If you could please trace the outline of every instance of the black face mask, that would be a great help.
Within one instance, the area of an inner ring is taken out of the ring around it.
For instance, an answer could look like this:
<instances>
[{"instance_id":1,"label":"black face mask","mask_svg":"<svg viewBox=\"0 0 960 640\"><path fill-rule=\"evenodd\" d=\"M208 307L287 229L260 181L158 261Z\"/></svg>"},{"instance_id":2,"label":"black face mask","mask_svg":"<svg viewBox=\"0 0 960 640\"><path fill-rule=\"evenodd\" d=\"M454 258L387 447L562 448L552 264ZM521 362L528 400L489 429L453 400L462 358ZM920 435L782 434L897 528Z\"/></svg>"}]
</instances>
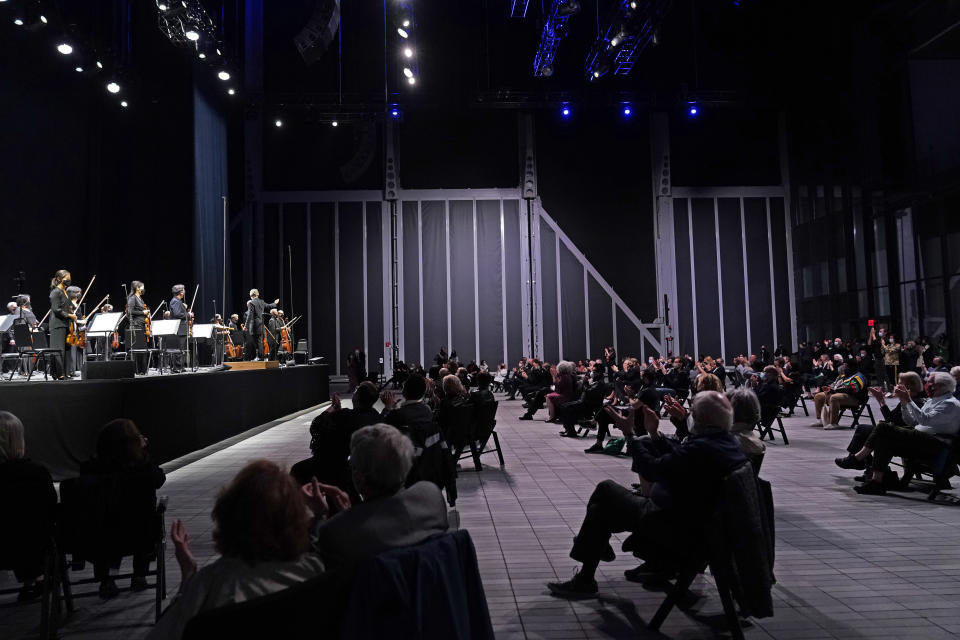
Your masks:
<instances>
[{"instance_id":1,"label":"black face mask","mask_svg":"<svg viewBox=\"0 0 960 640\"><path fill-rule=\"evenodd\" d=\"M72 282L71 278L66 278L61 281L65 288L71 286Z\"/></svg>"}]
</instances>

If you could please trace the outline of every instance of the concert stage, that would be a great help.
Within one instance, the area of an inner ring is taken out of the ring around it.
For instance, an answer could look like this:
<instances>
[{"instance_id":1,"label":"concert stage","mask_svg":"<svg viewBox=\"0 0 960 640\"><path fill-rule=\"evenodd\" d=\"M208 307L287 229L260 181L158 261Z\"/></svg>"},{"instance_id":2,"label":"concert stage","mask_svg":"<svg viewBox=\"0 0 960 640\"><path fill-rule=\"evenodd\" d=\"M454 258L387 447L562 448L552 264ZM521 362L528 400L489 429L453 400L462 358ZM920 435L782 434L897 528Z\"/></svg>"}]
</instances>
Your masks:
<instances>
[{"instance_id":1,"label":"concert stage","mask_svg":"<svg viewBox=\"0 0 960 640\"><path fill-rule=\"evenodd\" d=\"M328 365L301 365L275 369L248 371L225 371L145 377L133 379L0 384L0 408L16 414L24 422L27 456L47 467L56 481L76 475L81 463L94 455L97 432L109 420L120 417L132 418L149 441L149 449L155 461L162 463L203 448L275 419L329 400Z\"/></svg>"}]
</instances>

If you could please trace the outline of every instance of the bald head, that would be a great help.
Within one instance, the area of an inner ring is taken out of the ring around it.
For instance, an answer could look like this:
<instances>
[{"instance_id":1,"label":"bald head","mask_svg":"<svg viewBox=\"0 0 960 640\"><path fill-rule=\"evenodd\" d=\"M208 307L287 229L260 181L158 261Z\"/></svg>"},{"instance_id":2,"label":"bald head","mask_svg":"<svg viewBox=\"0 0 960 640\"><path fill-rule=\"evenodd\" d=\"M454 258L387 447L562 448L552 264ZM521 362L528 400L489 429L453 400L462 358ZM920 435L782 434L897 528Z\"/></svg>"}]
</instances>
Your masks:
<instances>
[{"instance_id":1,"label":"bald head","mask_svg":"<svg viewBox=\"0 0 960 640\"><path fill-rule=\"evenodd\" d=\"M720 428L724 430L729 430L733 422L733 408L726 396L716 391L701 391L695 395L692 407L692 412L695 430L711 427Z\"/></svg>"}]
</instances>

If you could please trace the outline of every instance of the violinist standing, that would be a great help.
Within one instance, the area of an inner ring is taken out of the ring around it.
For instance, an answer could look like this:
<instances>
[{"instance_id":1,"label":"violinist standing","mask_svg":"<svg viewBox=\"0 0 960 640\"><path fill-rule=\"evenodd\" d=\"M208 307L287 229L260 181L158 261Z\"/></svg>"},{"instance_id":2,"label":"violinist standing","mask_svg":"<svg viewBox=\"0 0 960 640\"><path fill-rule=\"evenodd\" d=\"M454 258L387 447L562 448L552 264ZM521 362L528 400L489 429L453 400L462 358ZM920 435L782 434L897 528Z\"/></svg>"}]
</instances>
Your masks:
<instances>
[{"instance_id":1,"label":"violinist standing","mask_svg":"<svg viewBox=\"0 0 960 640\"><path fill-rule=\"evenodd\" d=\"M256 353L255 361L263 360L264 313L277 307L279 299L269 304L260 299L260 295L258 289L250 289L250 299L247 303L247 309L245 322L246 344L244 351L245 358L250 359Z\"/></svg>"},{"instance_id":2,"label":"violinist standing","mask_svg":"<svg viewBox=\"0 0 960 640\"><path fill-rule=\"evenodd\" d=\"M74 330L77 335L85 328L86 320L80 316L80 311L78 302L82 294L82 289L74 284L64 289L70 302L72 311L79 317L74 322ZM81 352L75 344L67 346L68 355L66 362L69 366L66 367L67 375L68 379L74 377L76 372L80 365L82 356L82 352Z\"/></svg>"},{"instance_id":3,"label":"violinist standing","mask_svg":"<svg viewBox=\"0 0 960 640\"><path fill-rule=\"evenodd\" d=\"M146 327L146 320L149 311L143 301L142 297L145 291L145 286L143 282L135 280L131 282L131 293L127 300L127 312L129 319L129 323L127 343L129 349L145 350L147 346ZM147 374L148 353L137 353L134 358L137 374Z\"/></svg>"},{"instance_id":4,"label":"violinist standing","mask_svg":"<svg viewBox=\"0 0 960 640\"><path fill-rule=\"evenodd\" d=\"M170 319L176 319L180 320L177 336L174 340L173 348L183 350L187 343L188 329L188 323L193 314L184 302L185 292L185 287L181 284L177 284L172 287L173 298L169 301ZM176 354L172 366L174 372L182 372L183 368L183 358L182 354Z\"/></svg>"},{"instance_id":5,"label":"violinist standing","mask_svg":"<svg viewBox=\"0 0 960 640\"><path fill-rule=\"evenodd\" d=\"M50 303L50 347L61 351L61 358L59 363L55 357L51 365L52 375L57 379L63 379L68 371L71 378L73 375L73 365L68 359L70 355L66 347L66 338L70 322L77 319L65 289L72 284L71 275L68 270L62 269L57 271L51 282Z\"/></svg>"},{"instance_id":6,"label":"violinist standing","mask_svg":"<svg viewBox=\"0 0 960 640\"><path fill-rule=\"evenodd\" d=\"M278 310L272 309L270 313L270 318L267 323L267 331L265 335L269 348L268 360L278 360L279 334L282 324L279 318Z\"/></svg>"}]
</instances>

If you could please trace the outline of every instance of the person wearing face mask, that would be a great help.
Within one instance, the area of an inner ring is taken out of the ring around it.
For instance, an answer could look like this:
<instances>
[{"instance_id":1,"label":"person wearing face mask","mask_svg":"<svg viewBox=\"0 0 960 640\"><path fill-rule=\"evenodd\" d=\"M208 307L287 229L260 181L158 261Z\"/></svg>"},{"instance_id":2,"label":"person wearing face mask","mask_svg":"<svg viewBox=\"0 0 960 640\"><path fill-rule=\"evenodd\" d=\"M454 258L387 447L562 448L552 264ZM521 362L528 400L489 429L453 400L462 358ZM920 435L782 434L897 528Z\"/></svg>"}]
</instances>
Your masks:
<instances>
[{"instance_id":1,"label":"person wearing face mask","mask_svg":"<svg viewBox=\"0 0 960 640\"><path fill-rule=\"evenodd\" d=\"M883 354L883 360L886 373L886 377L888 381L898 380L900 364L901 345L896 340L893 334L888 333L881 338L881 346ZM891 397L893 393L887 392L886 397Z\"/></svg>"},{"instance_id":2,"label":"person wearing face mask","mask_svg":"<svg viewBox=\"0 0 960 640\"><path fill-rule=\"evenodd\" d=\"M64 379L66 372L72 371L72 363L67 361L69 354L66 348L66 338L70 321L77 318L65 289L72 285L71 273L66 268L57 271L51 282L50 303L50 347L58 350L62 353L59 362L55 357L52 362L51 367L53 375L56 379Z\"/></svg>"},{"instance_id":3,"label":"person wearing face mask","mask_svg":"<svg viewBox=\"0 0 960 640\"><path fill-rule=\"evenodd\" d=\"M147 349L146 324L146 319L149 315L149 309L145 304L142 297L145 292L144 282L133 280L130 287L131 293L127 300L127 314L129 319L128 342L128 348L132 349L143 350ZM137 374L146 374L148 366L147 353L139 353L135 355L136 370Z\"/></svg>"}]
</instances>

